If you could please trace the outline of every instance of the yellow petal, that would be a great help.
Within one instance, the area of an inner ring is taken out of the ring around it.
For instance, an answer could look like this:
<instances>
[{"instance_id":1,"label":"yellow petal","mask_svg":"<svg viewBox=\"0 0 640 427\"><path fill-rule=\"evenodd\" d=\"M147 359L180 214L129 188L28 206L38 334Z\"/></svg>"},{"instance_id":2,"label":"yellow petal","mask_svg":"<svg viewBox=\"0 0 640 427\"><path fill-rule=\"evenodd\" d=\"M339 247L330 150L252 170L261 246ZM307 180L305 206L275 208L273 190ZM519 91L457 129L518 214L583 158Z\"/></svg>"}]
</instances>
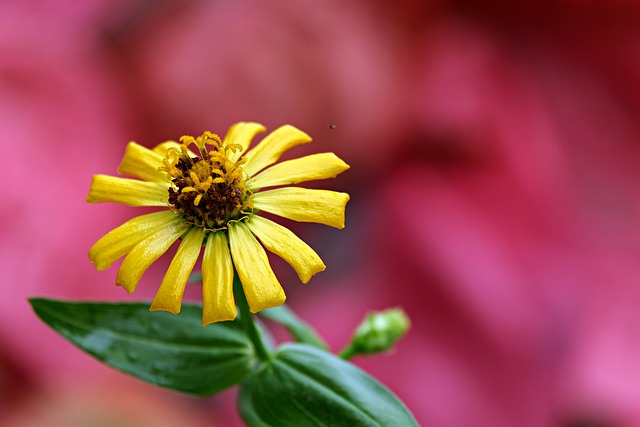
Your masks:
<instances>
[{"instance_id":1,"label":"yellow petal","mask_svg":"<svg viewBox=\"0 0 640 427\"><path fill-rule=\"evenodd\" d=\"M97 270L103 270L109 268L116 260L125 255L135 246L161 228L181 222L181 218L171 211L162 211L136 217L128 221L106 234L93 245L89 252L89 258Z\"/></svg>"},{"instance_id":2,"label":"yellow petal","mask_svg":"<svg viewBox=\"0 0 640 427\"><path fill-rule=\"evenodd\" d=\"M200 228L192 228L183 239L175 255L151 304L150 310L154 311L161 310L170 312L176 315L180 311L183 294L190 274L199 256L205 233L204 229Z\"/></svg>"},{"instance_id":3,"label":"yellow petal","mask_svg":"<svg viewBox=\"0 0 640 427\"><path fill-rule=\"evenodd\" d=\"M256 313L262 310L283 304L286 298L283 290L270 266L268 258L264 249L250 231L244 223L230 223L229 228L229 235L231 254L251 312Z\"/></svg>"},{"instance_id":4,"label":"yellow petal","mask_svg":"<svg viewBox=\"0 0 640 427\"><path fill-rule=\"evenodd\" d=\"M258 123L248 122L239 122L230 127L224 139L223 144L225 146L232 144L237 144L242 148L238 151L229 151L227 154L228 159L232 162L236 162L248 148L252 140L257 134L265 131L266 130L264 126Z\"/></svg>"},{"instance_id":5,"label":"yellow petal","mask_svg":"<svg viewBox=\"0 0 640 427\"><path fill-rule=\"evenodd\" d=\"M252 200L255 208L300 222L312 222L324 224L337 228L344 228L345 206L349 199L349 194L325 190L309 189L294 187L286 187L277 189L254 193Z\"/></svg>"},{"instance_id":6,"label":"yellow petal","mask_svg":"<svg viewBox=\"0 0 640 427\"><path fill-rule=\"evenodd\" d=\"M150 266L154 262L167 251L172 244L183 234L187 228L182 222L178 222L166 227L162 228L141 242L133 248L125 258L119 269L116 279L116 284L124 287L127 292L131 293L135 290L143 274Z\"/></svg>"},{"instance_id":7,"label":"yellow petal","mask_svg":"<svg viewBox=\"0 0 640 427\"><path fill-rule=\"evenodd\" d=\"M233 266L226 236L224 232L216 232L208 235L202 263L203 291L203 326L216 322L235 319L237 314L233 291L233 277L234 273Z\"/></svg>"},{"instance_id":8,"label":"yellow petal","mask_svg":"<svg viewBox=\"0 0 640 427\"><path fill-rule=\"evenodd\" d=\"M252 233L256 235L267 249L279 256L292 266L303 283L307 283L313 275L321 271L325 270L326 267L316 252L308 245L287 228L265 218L255 215L246 223Z\"/></svg>"},{"instance_id":9,"label":"yellow petal","mask_svg":"<svg viewBox=\"0 0 640 427\"><path fill-rule=\"evenodd\" d=\"M311 137L302 131L290 125L286 125L277 129L268 135L257 145L245 155L247 160L243 167L244 171L251 177L264 168L276 162L284 152L293 147L302 144L307 143L311 141Z\"/></svg>"},{"instance_id":10,"label":"yellow petal","mask_svg":"<svg viewBox=\"0 0 640 427\"><path fill-rule=\"evenodd\" d=\"M163 166L163 156L134 142L130 142L127 146L125 154L118 168L119 173L136 177L145 181L167 183L167 173L158 171L159 167Z\"/></svg>"},{"instance_id":11,"label":"yellow petal","mask_svg":"<svg viewBox=\"0 0 640 427\"><path fill-rule=\"evenodd\" d=\"M276 164L253 177L247 182L249 189L254 190L266 187L294 184L306 181L326 179L335 177L350 167L333 153L319 153L292 160L286 161Z\"/></svg>"},{"instance_id":12,"label":"yellow petal","mask_svg":"<svg viewBox=\"0 0 640 427\"><path fill-rule=\"evenodd\" d=\"M168 200L168 183L162 184L104 175L94 175L91 185L89 194L86 200L89 203L113 202L131 206L167 206Z\"/></svg>"}]
</instances>

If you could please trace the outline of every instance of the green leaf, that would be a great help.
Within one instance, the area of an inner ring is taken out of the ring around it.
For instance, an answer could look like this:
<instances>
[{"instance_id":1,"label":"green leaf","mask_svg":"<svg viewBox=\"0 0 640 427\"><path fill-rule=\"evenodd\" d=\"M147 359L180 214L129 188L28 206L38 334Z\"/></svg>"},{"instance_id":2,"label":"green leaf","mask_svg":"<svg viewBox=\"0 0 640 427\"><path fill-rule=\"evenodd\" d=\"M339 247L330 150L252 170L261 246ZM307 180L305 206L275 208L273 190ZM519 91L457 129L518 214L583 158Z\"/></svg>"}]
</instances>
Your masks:
<instances>
[{"instance_id":1,"label":"green leaf","mask_svg":"<svg viewBox=\"0 0 640 427\"><path fill-rule=\"evenodd\" d=\"M362 370L332 354L308 345L292 343L281 345L271 361L262 365L250 379L242 385L239 401L240 411L247 424L253 427L275 426L282 427L316 426L339 427L369 426L388 427L399 426L404 427L417 426L415 419L402 402L380 383Z\"/></svg>"},{"instance_id":2,"label":"green leaf","mask_svg":"<svg viewBox=\"0 0 640 427\"><path fill-rule=\"evenodd\" d=\"M161 312L149 312L149 303L115 303L69 302L35 298L30 300L36 314L52 328L81 349L108 365L152 384L200 396L208 396L242 382L252 373L255 363L252 345L237 322L224 322L202 327L201 322L201 307L197 305L183 304L181 313L177 315Z\"/></svg>"},{"instance_id":3,"label":"green leaf","mask_svg":"<svg viewBox=\"0 0 640 427\"><path fill-rule=\"evenodd\" d=\"M260 311L260 315L272 321L285 327L297 342L308 344L325 350L329 347L322 338L316 333L314 329L300 318L290 309L285 305L284 305Z\"/></svg>"},{"instance_id":4,"label":"green leaf","mask_svg":"<svg viewBox=\"0 0 640 427\"><path fill-rule=\"evenodd\" d=\"M240 385L238 399L238 409L246 425L250 427L277 427L270 424L268 424L256 413L251 395L251 381L249 380Z\"/></svg>"}]
</instances>

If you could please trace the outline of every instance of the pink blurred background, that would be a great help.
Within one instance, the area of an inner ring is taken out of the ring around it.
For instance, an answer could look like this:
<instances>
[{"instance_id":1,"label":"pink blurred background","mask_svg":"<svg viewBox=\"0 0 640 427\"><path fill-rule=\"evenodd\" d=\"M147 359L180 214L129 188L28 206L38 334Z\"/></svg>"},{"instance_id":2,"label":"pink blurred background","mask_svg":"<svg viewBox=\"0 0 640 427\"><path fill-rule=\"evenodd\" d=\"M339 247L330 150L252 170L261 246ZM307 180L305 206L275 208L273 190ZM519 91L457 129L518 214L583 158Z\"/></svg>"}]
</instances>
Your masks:
<instances>
[{"instance_id":1,"label":"pink blurred background","mask_svg":"<svg viewBox=\"0 0 640 427\"><path fill-rule=\"evenodd\" d=\"M640 4L627 0L417 1L258 1L103 0L90 2L4 0L0 6L0 132L5 154L0 255L3 277L0 304L0 425L9 427L64 426L237 426L233 390L203 401L156 389L105 367L62 340L33 315L25 298L43 296L71 299L143 299L153 295L168 260L153 266L132 298L113 285L116 269L96 273L85 255L93 241L139 211L114 205L89 206L83 202L93 173L113 174L129 139L148 145L209 129L222 134L235 121L259 121L271 129L288 122L312 134L315 143L289 152L287 158L318 151L334 151L353 167L339 179L312 185L350 192L346 229L338 231L319 226L286 223L317 250L329 268L303 287L283 261L272 259L293 307L339 350L367 310L401 306L410 314L414 328L392 354L354 360L402 397L423 426L520 426L599 427L640 426Z\"/></svg>"}]
</instances>

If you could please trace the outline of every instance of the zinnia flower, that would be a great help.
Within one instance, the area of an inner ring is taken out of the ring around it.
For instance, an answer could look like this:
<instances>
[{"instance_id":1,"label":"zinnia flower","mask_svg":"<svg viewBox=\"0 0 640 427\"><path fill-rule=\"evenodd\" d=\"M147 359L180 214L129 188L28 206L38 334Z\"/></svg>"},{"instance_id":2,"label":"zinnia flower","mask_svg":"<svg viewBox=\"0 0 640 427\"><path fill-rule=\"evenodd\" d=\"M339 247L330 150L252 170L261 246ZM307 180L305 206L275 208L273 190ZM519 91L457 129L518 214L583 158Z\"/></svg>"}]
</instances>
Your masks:
<instances>
[{"instance_id":1,"label":"zinnia flower","mask_svg":"<svg viewBox=\"0 0 640 427\"><path fill-rule=\"evenodd\" d=\"M89 251L89 258L98 270L107 269L118 259L126 255L117 274L116 283L130 293L135 290L144 272L180 238L180 245L151 304L151 310L163 310L178 314L187 281L203 247L202 271L203 325L237 317L233 290L234 270L238 276L252 313L285 303L285 294L272 269L263 246L290 263L303 283L307 283L313 275L325 269L325 265L315 251L288 229L260 215L264 212L302 222L313 222L343 229L345 208L349 194L325 190L288 187L264 190L266 188L335 177L350 167L333 153L314 154L273 165L287 149L312 141L308 135L292 126L285 125L270 133L251 150L247 151L253 137L266 129L258 123L242 122L232 126L223 140L209 131L198 137L183 136L179 143L172 141L162 143L151 150L133 142L129 143L118 172L141 180L101 175L94 175L87 199L89 203L114 202L132 206L156 206L168 209L135 217L102 237Z\"/></svg>"}]
</instances>

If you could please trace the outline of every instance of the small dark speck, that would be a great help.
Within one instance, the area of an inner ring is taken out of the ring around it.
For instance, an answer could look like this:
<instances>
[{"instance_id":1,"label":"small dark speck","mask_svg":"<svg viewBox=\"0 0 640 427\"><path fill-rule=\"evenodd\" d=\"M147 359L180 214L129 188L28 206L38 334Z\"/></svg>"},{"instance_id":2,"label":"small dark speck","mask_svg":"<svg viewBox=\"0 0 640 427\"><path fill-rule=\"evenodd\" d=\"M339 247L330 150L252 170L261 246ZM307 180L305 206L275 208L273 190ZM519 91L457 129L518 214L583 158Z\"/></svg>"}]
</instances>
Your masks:
<instances>
[{"instance_id":1,"label":"small dark speck","mask_svg":"<svg viewBox=\"0 0 640 427\"><path fill-rule=\"evenodd\" d=\"M328 124L328 128L331 130L333 130L337 128L337 125L333 124Z\"/></svg>"}]
</instances>

